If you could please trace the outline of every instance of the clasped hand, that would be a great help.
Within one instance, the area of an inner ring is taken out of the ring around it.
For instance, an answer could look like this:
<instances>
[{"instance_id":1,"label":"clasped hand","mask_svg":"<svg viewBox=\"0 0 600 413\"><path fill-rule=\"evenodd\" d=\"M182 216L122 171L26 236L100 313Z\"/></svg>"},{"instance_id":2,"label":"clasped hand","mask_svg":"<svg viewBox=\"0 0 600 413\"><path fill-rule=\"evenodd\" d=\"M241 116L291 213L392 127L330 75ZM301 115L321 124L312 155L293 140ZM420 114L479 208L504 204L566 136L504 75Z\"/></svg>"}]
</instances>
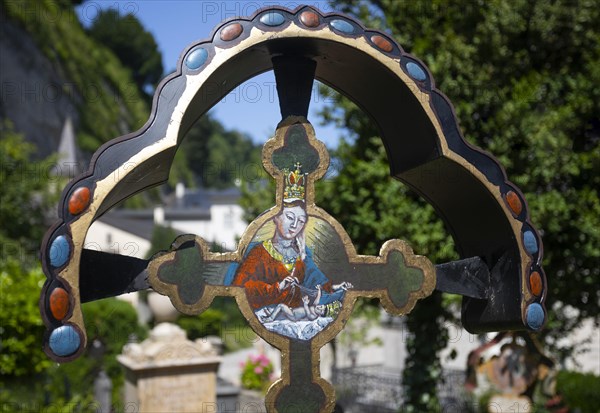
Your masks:
<instances>
[{"instance_id":1,"label":"clasped hand","mask_svg":"<svg viewBox=\"0 0 600 413\"><path fill-rule=\"evenodd\" d=\"M290 275L290 276L285 277L282 281L279 282L278 286L279 292L288 288L292 285L299 284L299 280L297 278Z\"/></svg>"},{"instance_id":2,"label":"clasped hand","mask_svg":"<svg viewBox=\"0 0 600 413\"><path fill-rule=\"evenodd\" d=\"M340 290L340 289L345 290L352 289L354 286L349 282L344 281L343 283L337 284L332 285L332 289L335 291Z\"/></svg>"}]
</instances>

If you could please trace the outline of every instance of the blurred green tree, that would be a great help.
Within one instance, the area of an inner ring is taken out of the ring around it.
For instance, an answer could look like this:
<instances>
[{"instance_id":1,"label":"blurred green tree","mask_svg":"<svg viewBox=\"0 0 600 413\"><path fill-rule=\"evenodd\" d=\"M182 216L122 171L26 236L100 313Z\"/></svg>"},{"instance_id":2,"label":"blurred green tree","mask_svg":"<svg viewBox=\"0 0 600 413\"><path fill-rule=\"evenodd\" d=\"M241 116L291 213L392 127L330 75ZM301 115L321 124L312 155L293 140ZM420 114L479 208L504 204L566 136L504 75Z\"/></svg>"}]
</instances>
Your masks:
<instances>
[{"instance_id":1,"label":"blurred green tree","mask_svg":"<svg viewBox=\"0 0 600 413\"><path fill-rule=\"evenodd\" d=\"M155 254L160 251L167 251L177 236L177 232L170 226L155 225L152 232L151 245L146 257L148 259L152 257Z\"/></svg>"},{"instance_id":2,"label":"blurred green tree","mask_svg":"<svg viewBox=\"0 0 600 413\"><path fill-rule=\"evenodd\" d=\"M88 30L90 37L114 52L124 66L130 69L139 91L151 97L151 93L163 76L162 56L153 35L145 29L138 19L131 13L120 15L118 10L110 8L100 11Z\"/></svg>"},{"instance_id":3,"label":"blurred green tree","mask_svg":"<svg viewBox=\"0 0 600 413\"><path fill-rule=\"evenodd\" d=\"M40 161L32 161L35 150L35 146L25 141L22 135L15 132L10 121L6 120L0 120L0 184L2 191L2 201L0 205L0 242L2 261L6 262L11 257L28 266L37 258L37 252L46 228L46 224L49 217L48 211L52 209L58 198L60 189L64 183L58 178L52 175L55 159L51 157Z\"/></svg>"},{"instance_id":4,"label":"blurred green tree","mask_svg":"<svg viewBox=\"0 0 600 413\"><path fill-rule=\"evenodd\" d=\"M39 267L29 270L24 269L17 260L3 256L0 266L0 283L2 291L2 298L0 306L0 349L0 380L3 381L8 378L32 376L43 372L52 365L52 361L41 350L42 337L45 329L40 316L37 301L33 297L39 296L40 287L45 279L44 275Z\"/></svg>"},{"instance_id":5,"label":"blurred green tree","mask_svg":"<svg viewBox=\"0 0 600 413\"><path fill-rule=\"evenodd\" d=\"M209 188L216 188L221 189L231 187L242 182L256 182L265 176L260 157L260 147L252 142L249 136L234 130L228 130L218 121L208 114L204 114L192 127L186 135L178 151L178 156L184 156L199 185Z\"/></svg>"},{"instance_id":6,"label":"blurred green tree","mask_svg":"<svg viewBox=\"0 0 600 413\"><path fill-rule=\"evenodd\" d=\"M80 402L90 401L94 379L101 361L85 356L76 362L59 366L52 362L43 352L41 346L45 329L39 311L38 302L41 289L45 278L37 258L37 253L43 234L47 227L48 210L56 204L60 189L65 184L52 175L53 165L52 158L41 161L30 160L35 148L12 130L10 122L3 120L0 124L0 186L2 190L2 201L0 205L0 294L0 385L9 392L0 399L3 402L27 402L39 406L46 402L69 401L71 395ZM116 398L123 383L123 373L115 358L132 333L142 340L146 334L146 329L138 325L136 311L127 303L113 298L83 305L90 346L96 338L105 345L105 354L101 362L113 381ZM52 375L53 380L44 380Z\"/></svg>"},{"instance_id":7,"label":"blurred green tree","mask_svg":"<svg viewBox=\"0 0 600 413\"><path fill-rule=\"evenodd\" d=\"M566 358L573 349L573 343L557 342L586 318L593 317L598 325L600 310L600 291L597 284L600 274L600 204L598 193L600 186L600 41L600 9L596 0L582 0L574 7L570 2L494 1L490 2L448 1L415 2L391 0L365 1L332 1L335 9L354 14L369 27L381 28L395 37L405 50L422 59L432 72L438 86L452 101L464 135L468 141L494 154L506 169L509 179L522 189L528 201L532 220L543 236L545 256L544 264L549 284L546 307L550 310L548 327L543 333L555 354ZM363 252L372 253L377 243L391 235L409 240L417 252L439 262L456 257L443 226L431 209L399 183L383 179L387 172L386 155L377 136L377 130L368 117L346 98L340 98L338 104L324 111L324 120L348 128L355 136L340 147L341 169L336 177L326 184L332 186L320 202L348 229L353 240ZM405 378L408 410L425 411L435 405L435 380L429 380L439 366L436 355L445 334L439 320L444 318L443 302L435 296L419 304L409 317L408 328L414 335L414 342L408 341L409 353Z\"/></svg>"}]
</instances>

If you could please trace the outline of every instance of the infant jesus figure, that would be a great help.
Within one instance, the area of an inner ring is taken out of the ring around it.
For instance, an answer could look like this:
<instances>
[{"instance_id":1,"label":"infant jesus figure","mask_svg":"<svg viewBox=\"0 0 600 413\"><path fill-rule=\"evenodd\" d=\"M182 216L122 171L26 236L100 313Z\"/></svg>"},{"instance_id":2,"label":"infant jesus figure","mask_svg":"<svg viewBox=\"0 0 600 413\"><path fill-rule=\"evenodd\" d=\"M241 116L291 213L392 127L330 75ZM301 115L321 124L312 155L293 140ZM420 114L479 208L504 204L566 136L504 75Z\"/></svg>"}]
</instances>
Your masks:
<instances>
[{"instance_id":1,"label":"infant jesus figure","mask_svg":"<svg viewBox=\"0 0 600 413\"><path fill-rule=\"evenodd\" d=\"M268 314L262 318L262 322L271 322L277 320L285 320L296 321L307 320L312 321L320 317L325 315L327 309L326 305L317 304L321 297L321 285L316 285L317 293L315 298L312 302L312 305L309 305L310 300L306 294L302 297L303 307L291 308L285 304L279 304Z\"/></svg>"}]
</instances>

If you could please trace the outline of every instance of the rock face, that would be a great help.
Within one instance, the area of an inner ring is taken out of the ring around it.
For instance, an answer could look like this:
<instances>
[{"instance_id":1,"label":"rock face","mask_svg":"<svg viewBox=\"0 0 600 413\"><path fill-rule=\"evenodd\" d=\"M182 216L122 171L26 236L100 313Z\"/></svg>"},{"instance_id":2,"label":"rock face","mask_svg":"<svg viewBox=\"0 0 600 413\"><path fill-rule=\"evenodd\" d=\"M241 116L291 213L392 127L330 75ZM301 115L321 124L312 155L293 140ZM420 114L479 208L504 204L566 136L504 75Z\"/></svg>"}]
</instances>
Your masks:
<instances>
[{"instance_id":1,"label":"rock face","mask_svg":"<svg viewBox=\"0 0 600 413\"><path fill-rule=\"evenodd\" d=\"M0 28L0 118L11 120L16 131L23 134L26 140L36 145L38 149L37 156L43 158L57 151L62 130L66 119L70 116L76 129L79 122L78 105L82 100L73 83L63 77L60 72L60 68L53 65L37 46L27 32L10 21L2 14Z\"/></svg>"}]
</instances>

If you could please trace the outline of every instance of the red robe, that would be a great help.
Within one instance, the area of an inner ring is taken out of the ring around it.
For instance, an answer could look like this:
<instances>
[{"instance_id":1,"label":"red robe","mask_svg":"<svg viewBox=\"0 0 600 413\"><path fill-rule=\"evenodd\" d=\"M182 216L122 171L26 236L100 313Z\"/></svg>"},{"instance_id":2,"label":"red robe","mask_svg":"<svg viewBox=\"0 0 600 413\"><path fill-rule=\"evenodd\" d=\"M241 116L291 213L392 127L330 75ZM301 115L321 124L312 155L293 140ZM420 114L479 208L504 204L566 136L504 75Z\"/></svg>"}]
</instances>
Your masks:
<instances>
[{"instance_id":1,"label":"red robe","mask_svg":"<svg viewBox=\"0 0 600 413\"><path fill-rule=\"evenodd\" d=\"M302 306L301 293L299 288L292 286L280 291L278 287L280 281L292 274L298 279L299 284L303 284L305 273L305 264L299 257L297 260L292 271L288 271L282 263L270 255L261 243L252 249L241 263L237 270L232 285L244 286L250 304L254 309L258 309L268 305L283 303L293 308Z\"/></svg>"}]
</instances>

